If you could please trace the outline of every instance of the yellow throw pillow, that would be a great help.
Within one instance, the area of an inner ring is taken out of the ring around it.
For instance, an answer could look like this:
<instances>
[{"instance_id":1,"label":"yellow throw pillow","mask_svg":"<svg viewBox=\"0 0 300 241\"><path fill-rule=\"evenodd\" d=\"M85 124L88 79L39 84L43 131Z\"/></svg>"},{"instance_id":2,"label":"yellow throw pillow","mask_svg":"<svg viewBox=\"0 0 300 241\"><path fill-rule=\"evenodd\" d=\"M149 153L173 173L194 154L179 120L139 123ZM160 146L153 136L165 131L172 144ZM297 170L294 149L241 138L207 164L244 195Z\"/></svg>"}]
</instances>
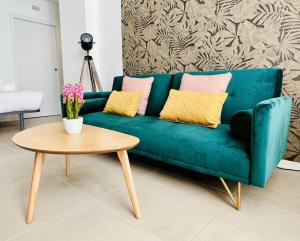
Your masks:
<instances>
[{"instance_id":1,"label":"yellow throw pillow","mask_svg":"<svg viewBox=\"0 0 300 241\"><path fill-rule=\"evenodd\" d=\"M110 95L104 109L104 112L122 115L130 117L134 117L136 115L139 104L141 100L142 94L141 92L133 92L117 91L113 91Z\"/></svg>"},{"instance_id":2,"label":"yellow throw pillow","mask_svg":"<svg viewBox=\"0 0 300 241\"><path fill-rule=\"evenodd\" d=\"M180 122L184 122L202 125L212 128L216 128L218 126L223 105L228 95L227 93L208 93L200 92L184 91L170 90L169 96L165 104L163 109L160 114L160 119Z\"/></svg>"}]
</instances>

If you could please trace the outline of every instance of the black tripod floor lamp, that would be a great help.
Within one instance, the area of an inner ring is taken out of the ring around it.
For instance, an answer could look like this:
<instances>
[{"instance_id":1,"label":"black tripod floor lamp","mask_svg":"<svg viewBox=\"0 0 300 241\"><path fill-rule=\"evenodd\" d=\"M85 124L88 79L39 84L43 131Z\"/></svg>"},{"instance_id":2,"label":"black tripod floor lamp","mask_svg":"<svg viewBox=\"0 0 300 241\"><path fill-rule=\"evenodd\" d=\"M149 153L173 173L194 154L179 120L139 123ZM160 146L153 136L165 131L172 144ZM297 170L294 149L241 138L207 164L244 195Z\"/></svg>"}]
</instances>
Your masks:
<instances>
[{"instance_id":1,"label":"black tripod floor lamp","mask_svg":"<svg viewBox=\"0 0 300 241\"><path fill-rule=\"evenodd\" d=\"M83 33L80 37L80 43L83 50L87 51L87 55L84 58L82 66L80 80L80 84L84 87L86 83L85 76L86 70L89 74L90 80L91 81L90 85L93 92L100 91L102 90L102 86L99 77L98 73L97 73L93 59L91 55L89 55L89 52L92 48L94 43L93 41L93 37L91 34L87 33Z\"/></svg>"}]
</instances>

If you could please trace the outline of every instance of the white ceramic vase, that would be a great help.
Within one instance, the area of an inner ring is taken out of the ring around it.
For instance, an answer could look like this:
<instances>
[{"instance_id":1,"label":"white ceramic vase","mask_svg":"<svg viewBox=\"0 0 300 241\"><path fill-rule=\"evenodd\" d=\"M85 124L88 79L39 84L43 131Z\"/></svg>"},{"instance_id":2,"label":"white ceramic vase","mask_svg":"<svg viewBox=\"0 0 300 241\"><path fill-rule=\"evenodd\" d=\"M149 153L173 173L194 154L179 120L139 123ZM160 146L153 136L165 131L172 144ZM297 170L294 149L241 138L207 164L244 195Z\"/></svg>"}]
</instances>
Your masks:
<instances>
[{"instance_id":1,"label":"white ceramic vase","mask_svg":"<svg viewBox=\"0 0 300 241\"><path fill-rule=\"evenodd\" d=\"M80 134L81 132L82 127L83 123L83 119L82 117L78 117L78 119L73 119L63 118L63 121L67 134L72 135Z\"/></svg>"}]
</instances>

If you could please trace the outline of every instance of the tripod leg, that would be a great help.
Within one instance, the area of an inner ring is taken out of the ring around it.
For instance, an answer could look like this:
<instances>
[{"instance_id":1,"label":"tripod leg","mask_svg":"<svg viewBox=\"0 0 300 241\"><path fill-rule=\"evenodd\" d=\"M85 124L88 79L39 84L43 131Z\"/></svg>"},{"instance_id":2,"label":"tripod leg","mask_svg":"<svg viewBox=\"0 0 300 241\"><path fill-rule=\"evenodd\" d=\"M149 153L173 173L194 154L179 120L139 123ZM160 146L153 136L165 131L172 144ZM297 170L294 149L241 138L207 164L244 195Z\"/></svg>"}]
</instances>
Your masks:
<instances>
[{"instance_id":1,"label":"tripod leg","mask_svg":"<svg viewBox=\"0 0 300 241\"><path fill-rule=\"evenodd\" d=\"M94 82L99 91L103 90L102 89L102 86L98 75L97 72L96 68L95 67L94 61L92 60L90 60L90 63L93 74L94 80Z\"/></svg>"},{"instance_id":2,"label":"tripod leg","mask_svg":"<svg viewBox=\"0 0 300 241\"><path fill-rule=\"evenodd\" d=\"M91 64L92 60L90 58L88 61L89 73L90 75L92 88L93 92L96 92L97 91L95 83L92 69Z\"/></svg>"},{"instance_id":3,"label":"tripod leg","mask_svg":"<svg viewBox=\"0 0 300 241\"><path fill-rule=\"evenodd\" d=\"M86 64L86 60L84 60L83 63L81 71L80 81L80 85L83 86L84 86L84 71Z\"/></svg>"}]
</instances>

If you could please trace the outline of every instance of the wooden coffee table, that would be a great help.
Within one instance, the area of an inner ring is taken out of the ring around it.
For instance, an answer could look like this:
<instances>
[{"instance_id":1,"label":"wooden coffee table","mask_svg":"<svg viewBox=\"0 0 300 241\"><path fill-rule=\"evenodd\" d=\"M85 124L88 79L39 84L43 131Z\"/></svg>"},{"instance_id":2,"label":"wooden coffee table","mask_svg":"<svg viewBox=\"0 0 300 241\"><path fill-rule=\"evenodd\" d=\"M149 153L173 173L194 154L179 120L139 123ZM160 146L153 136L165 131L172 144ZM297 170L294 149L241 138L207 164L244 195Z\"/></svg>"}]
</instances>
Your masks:
<instances>
[{"instance_id":1,"label":"wooden coffee table","mask_svg":"<svg viewBox=\"0 0 300 241\"><path fill-rule=\"evenodd\" d=\"M70 176L70 154L93 154L117 152L123 171L134 211L136 218L140 220L141 216L138 201L132 176L127 150L133 148L139 143L139 139L136 137L110 130L87 125L83 125L82 133L79 135L66 135L64 128L63 123L53 123L37 126L17 133L12 139L15 144L24 149L35 152L35 156L33 172L30 193L28 209L26 223L30 224L32 222L37 196L43 165L46 154L60 154L65 155L66 163L66 175Z\"/></svg>"}]
</instances>

